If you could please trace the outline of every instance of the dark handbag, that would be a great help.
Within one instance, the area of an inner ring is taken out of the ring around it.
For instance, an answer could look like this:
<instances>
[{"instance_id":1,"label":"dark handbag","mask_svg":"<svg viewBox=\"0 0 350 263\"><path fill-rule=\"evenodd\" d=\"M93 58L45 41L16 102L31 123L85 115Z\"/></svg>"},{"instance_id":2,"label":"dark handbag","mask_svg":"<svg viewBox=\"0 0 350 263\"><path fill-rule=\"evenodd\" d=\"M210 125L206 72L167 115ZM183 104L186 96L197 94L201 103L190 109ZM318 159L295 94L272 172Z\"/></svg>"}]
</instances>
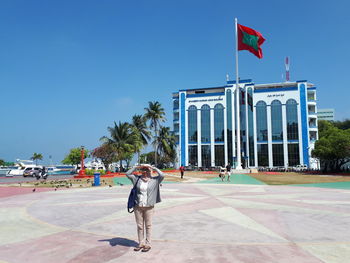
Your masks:
<instances>
[{"instance_id":1,"label":"dark handbag","mask_svg":"<svg viewBox=\"0 0 350 263\"><path fill-rule=\"evenodd\" d=\"M127 207L129 213L133 213L134 211L134 206L136 205L137 193L137 184L140 178L141 177L139 177L136 182L132 189L131 189L128 200Z\"/></svg>"}]
</instances>

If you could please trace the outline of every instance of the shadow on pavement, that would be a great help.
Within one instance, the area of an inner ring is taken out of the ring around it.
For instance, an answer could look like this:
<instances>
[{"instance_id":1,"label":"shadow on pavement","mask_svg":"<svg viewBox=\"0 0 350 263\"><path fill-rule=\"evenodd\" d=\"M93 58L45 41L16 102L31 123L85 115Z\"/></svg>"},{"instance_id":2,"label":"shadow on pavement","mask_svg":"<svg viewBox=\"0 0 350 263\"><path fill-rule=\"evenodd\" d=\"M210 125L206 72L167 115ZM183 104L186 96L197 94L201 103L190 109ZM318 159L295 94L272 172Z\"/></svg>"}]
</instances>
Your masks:
<instances>
[{"instance_id":1,"label":"shadow on pavement","mask_svg":"<svg viewBox=\"0 0 350 263\"><path fill-rule=\"evenodd\" d=\"M109 242L111 246L121 246L130 247L134 247L138 245L138 243L133 240L128 239L124 238L117 237L115 238L109 239L99 240L99 242Z\"/></svg>"}]
</instances>

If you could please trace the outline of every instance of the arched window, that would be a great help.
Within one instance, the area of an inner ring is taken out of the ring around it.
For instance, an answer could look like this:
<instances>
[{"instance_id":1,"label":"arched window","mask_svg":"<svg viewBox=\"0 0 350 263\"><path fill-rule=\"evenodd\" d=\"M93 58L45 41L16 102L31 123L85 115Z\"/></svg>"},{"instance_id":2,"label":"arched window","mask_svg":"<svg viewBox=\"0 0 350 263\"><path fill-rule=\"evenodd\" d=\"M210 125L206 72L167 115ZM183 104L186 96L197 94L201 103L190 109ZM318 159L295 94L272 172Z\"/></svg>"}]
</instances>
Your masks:
<instances>
[{"instance_id":1,"label":"arched window","mask_svg":"<svg viewBox=\"0 0 350 263\"><path fill-rule=\"evenodd\" d=\"M179 100L175 99L173 102L173 107L174 109L178 109L179 107Z\"/></svg>"},{"instance_id":2,"label":"arched window","mask_svg":"<svg viewBox=\"0 0 350 263\"><path fill-rule=\"evenodd\" d=\"M257 137L257 141L267 141L268 139L267 120L267 114L266 103L263 101L259 101L256 105L256 121Z\"/></svg>"},{"instance_id":3,"label":"arched window","mask_svg":"<svg viewBox=\"0 0 350 263\"><path fill-rule=\"evenodd\" d=\"M287 139L290 140L298 140L298 119L297 106L297 102L293 99L289 99L286 104L287 130Z\"/></svg>"},{"instance_id":4,"label":"arched window","mask_svg":"<svg viewBox=\"0 0 350 263\"><path fill-rule=\"evenodd\" d=\"M197 110L196 106L193 106L193 105L188 108L188 142L191 143L197 143Z\"/></svg>"},{"instance_id":5,"label":"arched window","mask_svg":"<svg viewBox=\"0 0 350 263\"><path fill-rule=\"evenodd\" d=\"M215 142L223 142L224 140L224 108L222 104L216 104L214 108L214 134Z\"/></svg>"},{"instance_id":6,"label":"arched window","mask_svg":"<svg viewBox=\"0 0 350 263\"><path fill-rule=\"evenodd\" d=\"M210 109L209 105L206 104L201 107L201 142L204 143L209 143L210 141Z\"/></svg>"},{"instance_id":7,"label":"arched window","mask_svg":"<svg viewBox=\"0 0 350 263\"><path fill-rule=\"evenodd\" d=\"M271 104L271 116L272 140L275 141L279 141L283 140L283 134L282 115L282 105L280 101L278 100L273 100Z\"/></svg>"}]
</instances>

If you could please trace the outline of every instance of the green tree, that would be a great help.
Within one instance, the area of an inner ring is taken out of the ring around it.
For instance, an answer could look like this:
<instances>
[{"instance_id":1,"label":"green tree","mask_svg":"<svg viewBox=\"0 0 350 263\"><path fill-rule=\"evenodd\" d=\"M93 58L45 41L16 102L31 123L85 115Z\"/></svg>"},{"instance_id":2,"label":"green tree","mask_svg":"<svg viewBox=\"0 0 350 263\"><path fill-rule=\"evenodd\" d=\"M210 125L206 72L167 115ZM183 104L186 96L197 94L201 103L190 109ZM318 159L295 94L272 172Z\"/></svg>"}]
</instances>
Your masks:
<instances>
[{"instance_id":1,"label":"green tree","mask_svg":"<svg viewBox=\"0 0 350 263\"><path fill-rule=\"evenodd\" d=\"M332 132L334 127L334 124L332 122L324 120L319 120L318 122L318 126L319 138L325 137L329 136Z\"/></svg>"},{"instance_id":2,"label":"green tree","mask_svg":"<svg viewBox=\"0 0 350 263\"><path fill-rule=\"evenodd\" d=\"M312 156L320 159L322 167L325 172L330 171L340 171L342 165L350 161L350 129L346 130L342 130L336 127L332 123L325 121L319 121L319 140L315 144L315 148L312 152Z\"/></svg>"},{"instance_id":3,"label":"green tree","mask_svg":"<svg viewBox=\"0 0 350 263\"><path fill-rule=\"evenodd\" d=\"M134 154L134 152L126 152L125 154L124 152L123 159L125 161L126 165L126 169L129 169L131 161L132 161Z\"/></svg>"},{"instance_id":4,"label":"green tree","mask_svg":"<svg viewBox=\"0 0 350 263\"><path fill-rule=\"evenodd\" d=\"M43 159L43 155L39 153L33 153L33 157L32 155L31 159L36 162L36 166L38 162L38 160L42 160Z\"/></svg>"},{"instance_id":5,"label":"green tree","mask_svg":"<svg viewBox=\"0 0 350 263\"><path fill-rule=\"evenodd\" d=\"M342 121L334 121L332 122L334 126L340 129L345 130L350 129L350 119L346 119Z\"/></svg>"},{"instance_id":6,"label":"green tree","mask_svg":"<svg viewBox=\"0 0 350 263\"><path fill-rule=\"evenodd\" d=\"M107 128L110 134L110 137L104 136L100 139L104 144L108 144L113 150L115 152L116 158L120 163L120 167L122 167L122 161L128 153L135 153L139 149L135 146L140 144L140 137L138 133L133 126L126 122L119 122L119 125L114 121L114 127L109 127Z\"/></svg>"},{"instance_id":7,"label":"green tree","mask_svg":"<svg viewBox=\"0 0 350 263\"><path fill-rule=\"evenodd\" d=\"M165 121L165 114L164 109L158 101L154 101L156 102L149 102L149 104L148 108L145 108L146 113L145 114L145 118L150 121L150 127L154 129L154 137L157 137L158 135L158 129L160 125L160 123ZM154 151L155 157L155 165L157 165L157 152L156 147Z\"/></svg>"},{"instance_id":8,"label":"green tree","mask_svg":"<svg viewBox=\"0 0 350 263\"><path fill-rule=\"evenodd\" d=\"M4 160L0 159L0 166L5 166L6 164L6 162Z\"/></svg>"},{"instance_id":9,"label":"green tree","mask_svg":"<svg viewBox=\"0 0 350 263\"><path fill-rule=\"evenodd\" d=\"M150 132L147 126L147 119L144 117L146 116L138 115L134 115L132 118L132 124L136 130L139 134L141 142L141 149L140 149L137 151L138 155L138 163L140 163L140 150L145 146L149 143L148 142L151 138Z\"/></svg>"},{"instance_id":10,"label":"green tree","mask_svg":"<svg viewBox=\"0 0 350 263\"><path fill-rule=\"evenodd\" d=\"M162 164L172 162L170 163L174 163L176 159L176 149L175 136L170 132L170 128L168 127L160 127L159 134L155 138L153 142L153 144L156 150L158 155L161 157L162 163Z\"/></svg>"},{"instance_id":11,"label":"green tree","mask_svg":"<svg viewBox=\"0 0 350 263\"><path fill-rule=\"evenodd\" d=\"M154 156L155 156L153 151L146 153L140 155L140 163L154 163L155 159L154 161Z\"/></svg>"},{"instance_id":12,"label":"green tree","mask_svg":"<svg viewBox=\"0 0 350 263\"><path fill-rule=\"evenodd\" d=\"M72 165L76 165L80 164L81 160L81 149L79 146L78 148L74 148L70 150L69 154L62 160L62 164ZM88 157L89 155L89 151L86 149L84 149L84 159Z\"/></svg>"}]
</instances>

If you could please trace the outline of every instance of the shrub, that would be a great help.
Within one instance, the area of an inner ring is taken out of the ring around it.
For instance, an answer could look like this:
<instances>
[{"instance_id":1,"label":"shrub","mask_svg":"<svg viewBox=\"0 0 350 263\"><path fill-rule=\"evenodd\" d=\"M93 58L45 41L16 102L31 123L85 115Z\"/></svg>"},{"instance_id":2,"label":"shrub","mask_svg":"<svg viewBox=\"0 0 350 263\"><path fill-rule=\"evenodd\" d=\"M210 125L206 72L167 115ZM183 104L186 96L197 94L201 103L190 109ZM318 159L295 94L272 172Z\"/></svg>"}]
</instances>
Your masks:
<instances>
[{"instance_id":1,"label":"shrub","mask_svg":"<svg viewBox=\"0 0 350 263\"><path fill-rule=\"evenodd\" d=\"M106 173L106 171L104 170L99 170L89 169L85 169L85 174L88 175L94 175L94 173L100 173L100 175L105 175Z\"/></svg>"}]
</instances>

